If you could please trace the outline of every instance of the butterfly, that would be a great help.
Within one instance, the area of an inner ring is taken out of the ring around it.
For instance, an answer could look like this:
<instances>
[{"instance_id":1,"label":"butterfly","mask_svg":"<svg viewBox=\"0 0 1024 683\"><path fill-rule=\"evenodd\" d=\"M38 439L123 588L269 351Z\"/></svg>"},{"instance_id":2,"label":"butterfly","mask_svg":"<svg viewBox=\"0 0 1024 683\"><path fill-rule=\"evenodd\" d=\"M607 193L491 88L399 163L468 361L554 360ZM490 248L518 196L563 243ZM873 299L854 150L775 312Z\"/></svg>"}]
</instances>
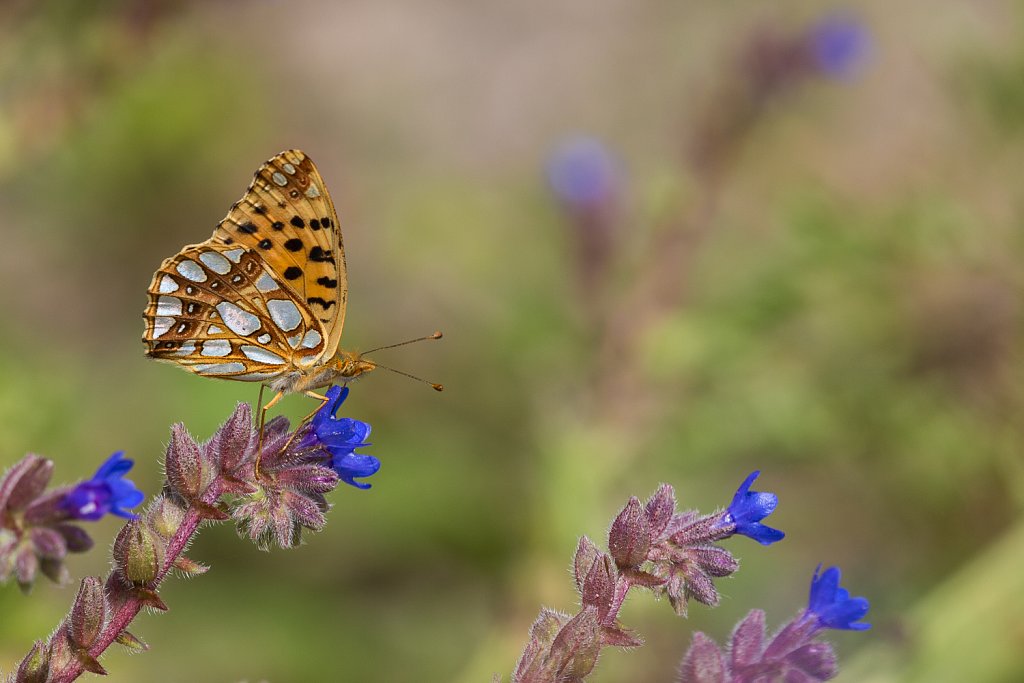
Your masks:
<instances>
[{"instance_id":1,"label":"butterfly","mask_svg":"<svg viewBox=\"0 0 1024 683\"><path fill-rule=\"evenodd\" d=\"M205 242L187 246L161 264L149 286L143 339L148 357L175 364L200 376L260 383L277 392L263 410L263 415L286 393L298 392L326 401L312 390L337 382L345 383L379 366L358 353L339 349L347 302L347 272L340 225L326 185L311 159L299 150L287 150L273 157L257 169L252 183ZM426 338L440 338L439 332Z\"/></svg>"}]
</instances>

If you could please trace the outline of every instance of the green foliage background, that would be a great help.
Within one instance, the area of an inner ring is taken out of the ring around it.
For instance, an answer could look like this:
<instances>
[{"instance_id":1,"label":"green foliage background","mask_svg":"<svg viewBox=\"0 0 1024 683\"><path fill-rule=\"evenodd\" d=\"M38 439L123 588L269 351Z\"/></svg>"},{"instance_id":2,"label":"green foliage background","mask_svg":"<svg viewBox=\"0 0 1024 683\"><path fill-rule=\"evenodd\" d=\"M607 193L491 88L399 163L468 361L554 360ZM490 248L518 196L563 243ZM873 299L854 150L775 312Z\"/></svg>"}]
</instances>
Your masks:
<instances>
[{"instance_id":1,"label":"green foliage background","mask_svg":"<svg viewBox=\"0 0 1024 683\"><path fill-rule=\"evenodd\" d=\"M721 640L748 609L761 606L778 625L802 604L816 563L840 564L850 589L871 599L872 632L834 635L848 681L1022 681L1024 440L1022 375L1024 3L866 0L851 3L872 31L872 59L858 80L811 84L769 107L739 147L709 230L680 263L679 305L636 331L635 353L619 361L651 400L636 404L613 388L594 396L586 378L606 372L578 301L570 229L543 184L543 160L562 135L583 130L603 138L627 168L620 263L607 304L648 268L646 247L693 203L699 182L678 163L683 143L753 29L797 30L821 15L821 3L793 0L771 4L629 0L463 3L451 0L250 2L6 2L0 20L0 467L33 450L56 460L61 481L86 476L114 449L137 459L134 480L155 493L169 425L178 420L204 439L239 401L256 401L256 387L201 379L144 359L140 340L146 285L161 259L207 236L264 158L296 146L314 157L331 188L345 231L351 288L344 346L362 349L443 328L446 340L396 351L385 361L447 385L444 395L380 371L355 386L345 411L374 425L373 453L385 463L368 492L339 488L326 530L293 551L261 553L223 527L206 529L189 554L214 568L198 580L171 580L162 592L170 613L141 617L133 631L153 646L141 657L114 650L103 659L113 681L482 681L511 669L540 605L571 611L575 599L567 569L579 534L599 539L624 500L671 482L684 505L711 511L755 468L782 502L772 522L789 536L768 550L738 539L732 546L743 562L718 609L693 608L687 621L645 596L633 597L622 618L649 640L637 653L606 652L593 681L669 681L695 628ZM12 586L0 587L0 668L7 670L64 615L75 591L41 582L27 599ZM98 551L71 560L72 575L106 573L105 545L118 528L113 519L93 526ZM282 411L295 418L308 411L307 399L289 398Z\"/></svg>"}]
</instances>

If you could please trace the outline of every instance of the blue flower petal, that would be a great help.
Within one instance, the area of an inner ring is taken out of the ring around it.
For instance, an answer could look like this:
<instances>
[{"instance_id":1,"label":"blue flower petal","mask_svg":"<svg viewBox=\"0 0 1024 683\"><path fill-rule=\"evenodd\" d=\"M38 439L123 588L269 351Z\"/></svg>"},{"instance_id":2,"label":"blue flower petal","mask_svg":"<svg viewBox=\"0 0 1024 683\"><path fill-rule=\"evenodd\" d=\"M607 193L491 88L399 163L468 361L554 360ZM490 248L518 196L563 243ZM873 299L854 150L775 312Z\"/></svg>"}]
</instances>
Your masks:
<instances>
[{"instance_id":1,"label":"blue flower petal","mask_svg":"<svg viewBox=\"0 0 1024 683\"><path fill-rule=\"evenodd\" d=\"M318 422L322 423L335 418L337 411L347 398L350 389L347 386L343 387L336 385L329 388L325 395L329 399L317 412L313 419L314 425Z\"/></svg>"},{"instance_id":2,"label":"blue flower petal","mask_svg":"<svg viewBox=\"0 0 1024 683\"><path fill-rule=\"evenodd\" d=\"M867 623L855 623L866 615L870 606L869 601L862 597L850 598L848 591L839 586L841 575L838 567L829 567L823 574L819 564L812 579L808 602L808 611L814 615L822 628L849 630L867 630L872 626Z\"/></svg>"},{"instance_id":3,"label":"blue flower petal","mask_svg":"<svg viewBox=\"0 0 1024 683\"><path fill-rule=\"evenodd\" d=\"M128 508L134 507L142 503L145 499L145 495L142 491L138 490L132 482L127 480L117 480L108 482L115 505L119 507Z\"/></svg>"},{"instance_id":4,"label":"blue flower petal","mask_svg":"<svg viewBox=\"0 0 1024 683\"><path fill-rule=\"evenodd\" d=\"M102 480L121 477L129 471L134 466L134 461L124 457L124 451L118 451L111 455L97 470L91 480Z\"/></svg>"},{"instance_id":5,"label":"blue flower petal","mask_svg":"<svg viewBox=\"0 0 1024 683\"><path fill-rule=\"evenodd\" d=\"M73 518L88 521L95 521L103 517L110 509L110 502L111 494L109 488L104 484L97 484L91 481L87 481L79 484L65 494L62 503L64 510Z\"/></svg>"},{"instance_id":6,"label":"blue flower petal","mask_svg":"<svg viewBox=\"0 0 1024 683\"><path fill-rule=\"evenodd\" d=\"M547 164L547 176L549 184L557 197L566 205L579 209L594 208L611 199L615 194L620 184L619 170L616 161L606 147L597 139L582 135L576 135L565 140L555 148Z\"/></svg>"},{"instance_id":7,"label":"blue flower petal","mask_svg":"<svg viewBox=\"0 0 1024 683\"><path fill-rule=\"evenodd\" d=\"M129 511L121 509L120 507L112 507L110 511L111 514L124 518L131 519L137 519L140 517L138 515Z\"/></svg>"},{"instance_id":8,"label":"blue flower petal","mask_svg":"<svg viewBox=\"0 0 1024 683\"><path fill-rule=\"evenodd\" d=\"M332 386L326 393L328 400L311 420L313 431L320 443L331 455L329 463L341 480L348 484L361 489L371 488L369 484L355 481L354 477L367 477L377 472L381 465L379 460L372 456L354 453L355 449L369 445L366 440L371 431L371 426L367 423L351 418L337 418L337 410L347 397L349 391L347 387Z\"/></svg>"},{"instance_id":9,"label":"blue flower petal","mask_svg":"<svg viewBox=\"0 0 1024 683\"><path fill-rule=\"evenodd\" d=\"M131 481L123 478L134 465L133 461L124 457L123 451L119 451L110 456L97 470L92 478L77 485L65 494L61 502L63 508L70 518L95 522L106 514L114 514L124 517L137 517L124 509L138 506L146 497Z\"/></svg>"},{"instance_id":10,"label":"blue flower petal","mask_svg":"<svg viewBox=\"0 0 1024 683\"><path fill-rule=\"evenodd\" d=\"M784 532L760 523L760 521L772 513L778 505L778 497L773 493L750 491L750 487L759 475L761 471L754 471L744 481L737 490L732 501L723 517L723 523L735 525L734 534L744 535L764 545L769 545L785 538Z\"/></svg>"},{"instance_id":11,"label":"blue flower petal","mask_svg":"<svg viewBox=\"0 0 1024 683\"><path fill-rule=\"evenodd\" d=\"M318 437L325 442L332 440L336 442L342 441L355 444L364 441L370 432L370 425L364 422L350 418L341 418L324 424L317 432Z\"/></svg>"},{"instance_id":12,"label":"blue flower petal","mask_svg":"<svg viewBox=\"0 0 1024 683\"><path fill-rule=\"evenodd\" d=\"M785 537L785 533L779 530L760 523L750 523L744 525L742 529L737 527L737 533L748 537L763 545L770 545L781 540Z\"/></svg>"},{"instance_id":13,"label":"blue flower petal","mask_svg":"<svg viewBox=\"0 0 1024 683\"><path fill-rule=\"evenodd\" d=\"M810 38L810 48L816 65L822 73L835 78L848 79L857 75L865 62L871 46L870 34L864 25L855 17L845 14L833 14L827 16L811 29Z\"/></svg>"}]
</instances>

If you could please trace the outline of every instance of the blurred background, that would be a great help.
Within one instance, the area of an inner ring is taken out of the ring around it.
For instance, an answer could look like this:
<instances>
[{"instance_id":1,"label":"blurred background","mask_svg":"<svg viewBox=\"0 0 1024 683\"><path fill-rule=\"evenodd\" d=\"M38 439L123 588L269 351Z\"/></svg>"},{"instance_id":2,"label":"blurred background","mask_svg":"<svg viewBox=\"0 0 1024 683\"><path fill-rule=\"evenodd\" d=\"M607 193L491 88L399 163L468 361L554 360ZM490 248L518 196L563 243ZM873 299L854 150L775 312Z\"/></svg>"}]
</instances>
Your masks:
<instances>
[{"instance_id":1,"label":"blurred background","mask_svg":"<svg viewBox=\"0 0 1024 683\"><path fill-rule=\"evenodd\" d=\"M88 476L109 453L123 449L138 462L131 477L150 495L158 490L169 425L177 420L205 439L239 401L256 401L256 386L201 378L145 359L140 341L147 286L157 265L185 244L205 240L264 160L284 148L301 147L319 164L344 225L351 291L343 346L358 350L443 329L445 340L389 352L381 361L447 385L445 394L381 371L355 385L343 413L374 425L372 453L384 462L369 491L339 487L327 529L293 551L260 552L225 525L206 529L188 555L213 567L197 580L172 579L162 591L170 613L141 616L132 630L153 647L138 657L114 647L103 660L112 681L483 681L511 671L541 605L572 612L576 599L568 569L580 534L604 544L607 525L630 495L648 496L661 481L675 485L681 505L708 512L727 503L747 472L763 470L757 488L779 493L780 509L767 521L787 532L786 541L766 549L740 537L728 543L743 563L714 610L695 604L686 620L645 593L632 596L621 618L649 642L636 652L606 651L591 681L670 681L695 629L721 640L748 609L762 607L776 626L802 607L815 564L839 564L851 592L871 598L869 633L833 633L846 681L1024 681L1024 357L1024 200L1024 2L1006 0L707 2L647 0L245 2L7 0L0 14L0 468L32 450L57 461L57 482ZM27 598L13 585L0 586L0 669L9 671L64 615L76 590L41 581ZM69 560L73 577L107 572L105 548L119 526L109 519L91 527L98 550ZM295 419L309 411L309 399L291 397L280 408Z\"/></svg>"}]
</instances>

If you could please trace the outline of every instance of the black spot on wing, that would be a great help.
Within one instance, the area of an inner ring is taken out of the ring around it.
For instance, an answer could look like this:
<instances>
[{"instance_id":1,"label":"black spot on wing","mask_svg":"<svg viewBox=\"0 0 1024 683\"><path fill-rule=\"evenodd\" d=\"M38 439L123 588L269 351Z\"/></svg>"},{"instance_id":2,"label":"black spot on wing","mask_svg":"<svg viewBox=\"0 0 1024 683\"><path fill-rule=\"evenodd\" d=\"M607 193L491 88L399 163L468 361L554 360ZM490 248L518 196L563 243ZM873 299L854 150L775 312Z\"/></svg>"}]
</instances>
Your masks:
<instances>
[{"instance_id":1,"label":"black spot on wing","mask_svg":"<svg viewBox=\"0 0 1024 683\"><path fill-rule=\"evenodd\" d=\"M319 246L314 246L309 253L310 260L317 262L326 262L335 263L335 260L330 250L324 250Z\"/></svg>"},{"instance_id":2,"label":"black spot on wing","mask_svg":"<svg viewBox=\"0 0 1024 683\"><path fill-rule=\"evenodd\" d=\"M284 272L284 277L288 280L293 280L297 279L302 276L302 271L299 267L293 266L289 266Z\"/></svg>"},{"instance_id":3,"label":"black spot on wing","mask_svg":"<svg viewBox=\"0 0 1024 683\"><path fill-rule=\"evenodd\" d=\"M326 310L336 303L333 301L327 301L322 298L318 297L312 297L307 299L308 303L312 304L316 303Z\"/></svg>"}]
</instances>

